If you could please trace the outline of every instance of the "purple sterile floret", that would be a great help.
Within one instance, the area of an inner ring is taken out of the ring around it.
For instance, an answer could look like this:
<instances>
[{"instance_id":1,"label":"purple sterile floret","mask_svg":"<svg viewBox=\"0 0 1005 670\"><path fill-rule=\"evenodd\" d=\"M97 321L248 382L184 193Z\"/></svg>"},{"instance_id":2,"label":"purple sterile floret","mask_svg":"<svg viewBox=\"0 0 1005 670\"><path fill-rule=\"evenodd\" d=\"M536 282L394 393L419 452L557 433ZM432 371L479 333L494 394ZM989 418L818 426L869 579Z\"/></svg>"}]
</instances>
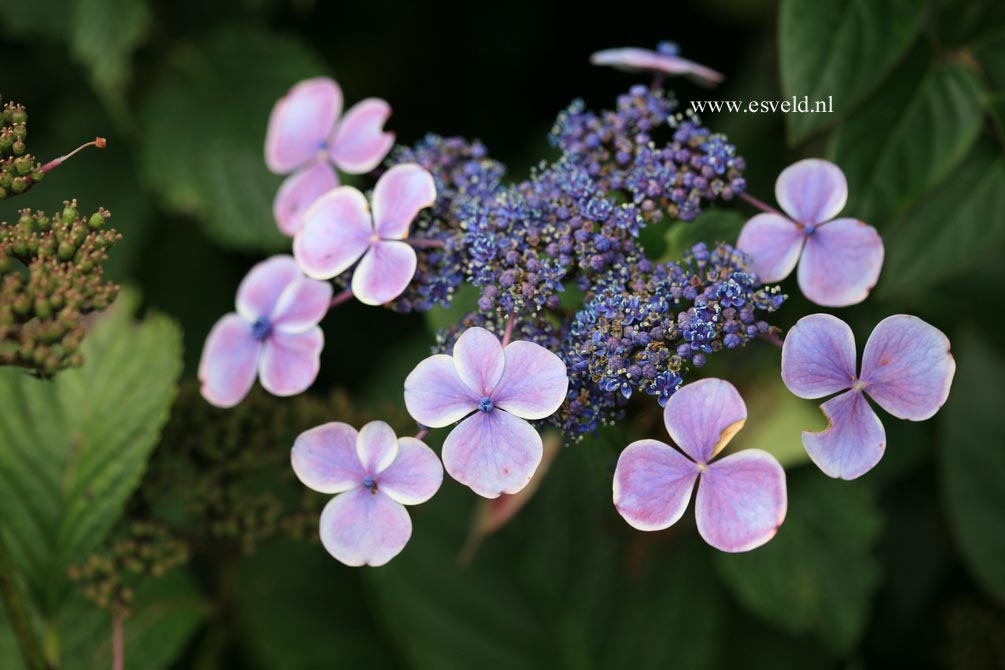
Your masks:
<instances>
[{"instance_id":1,"label":"purple sterile floret","mask_svg":"<svg viewBox=\"0 0 1005 670\"><path fill-rule=\"evenodd\" d=\"M555 412L565 399L568 383L566 367L559 357L537 344L527 341L513 341L504 348L497 337L483 327L471 327L458 337L451 355L436 354L421 362L405 380L404 396L406 407L414 419L422 425L437 428L461 421L444 440L442 454L445 468L450 475L484 497L494 498L504 493L514 493L525 487L541 461L543 448L540 435L527 421L546 418Z\"/></svg>"},{"instance_id":2,"label":"purple sterile floret","mask_svg":"<svg viewBox=\"0 0 1005 670\"><path fill-rule=\"evenodd\" d=\"M685 386L670 398L664 410L664 420L668 433L680 450L655 440L641 440L628 445L619 458L613 481L613 501L620 514L632 527L647 531L662 530L674 524L683 516L694 488L698 486L695 514L699 533L710 545L727 552L748 551L764 544L774 536L786 515L787 499L784 469L770 453L754 449L742 451L714 460L744 424L747 414L744 402L730 382L718 379L704 379Z\"/></svg>"},{"instance_id":3,"label":"purple sterile floret","mask_svg":"<svg viewBox=\"0 0 1005 670\"><path fill-rule=\"evenodd\" d=\"M847 183L843 172L833 163L817 159L806 159L791 165L782 172L776 183L776 198L786 216L779 213L758 214L746 223L736 245L753 258L753 269L765 281L781 281L798 266L798 283L805 296L817 304L834 307L852 305L864 300L878 279L884 256L883 242L875 229L861 221L849 218L835 219L847 201Z\"/></svg>"},{"instance_id":4,"label":"purple sterile floret","mask_svg":"<svg viewBox=\"0 0 1005 670\"><path fill-rule=\"evenodd\" d=\"M199 367L202 394L210 403L222 407L235 406L246 396L257 377L265 389L274 395L287 396L301 393L311 385L318 374L324 338L318 323L327 312L332 294L331 284L305 277L291 256L275 256L253 267L239 287L236 300L236 312L225 315L215 325L206 340Z\"/></svg>"},{"instance_id":5,"label":"purple sterile floret","mask_svg":"<svg viewBox=\"0 0 1005 670\"><path fill-rule=\"evenodd\" d=\"M347 423L331 422L306 431L297 437L291 452L291 461L294 472L303 484L320 493L336 494L323 510L320 522L320 536L323 544L332 556L350 566L381 566L399 554L410 538L412 526L405 506L419 504L428 500L436 493L442 483L443 469L434 452L420 440L409 437L398 438L388 424L382 421L372 421L357 431Z\"/></svg>"},{"instance_id":6,"label":"purple sterile floret","mask_svg":"<svg viewBox=\"0 0 1005 670\"><path fill-rule=\"evenodd\" d=\"M855 372L856 353L854 336L849 326L838 318L823 313L802 318L788 333L782 350L782 379L791 392L800 397L813 399L838 394L820 406L829 420L829 428L819 433L803 431L803 444L811 458L825 474L835 478L854 479L871 470L882 458L886 445L885 428L866 398L866 394L888 412L899 418L920 421L932 417L947 399L955 371L948 338L936 328L913 316L897 315L886 318L877 325L866 343L860 375Z\"/></svg>"}]
</instances>

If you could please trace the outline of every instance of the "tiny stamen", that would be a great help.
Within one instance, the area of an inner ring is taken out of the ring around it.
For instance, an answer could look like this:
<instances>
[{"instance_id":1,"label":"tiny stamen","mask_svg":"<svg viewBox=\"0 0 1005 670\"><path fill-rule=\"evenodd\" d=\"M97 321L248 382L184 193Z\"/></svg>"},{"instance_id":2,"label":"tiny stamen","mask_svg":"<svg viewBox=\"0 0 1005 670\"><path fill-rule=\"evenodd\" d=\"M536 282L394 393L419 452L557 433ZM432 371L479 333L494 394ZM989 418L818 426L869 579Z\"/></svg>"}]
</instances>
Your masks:
<instances>
[{"instance_id":1,"label":"tiny stamen","mask_svg":"<svg viewBox=\"0 0 1005 670\"><path fill-rule=\"evenodd\" d=\"M105 137L96 137L95 140L83 144L67 154L51 160L42 166L42 172L46 173L59 166L65 161L84 149L93 146L99 149L105 148L107 144Z\"/></svg>"}]
</instances>

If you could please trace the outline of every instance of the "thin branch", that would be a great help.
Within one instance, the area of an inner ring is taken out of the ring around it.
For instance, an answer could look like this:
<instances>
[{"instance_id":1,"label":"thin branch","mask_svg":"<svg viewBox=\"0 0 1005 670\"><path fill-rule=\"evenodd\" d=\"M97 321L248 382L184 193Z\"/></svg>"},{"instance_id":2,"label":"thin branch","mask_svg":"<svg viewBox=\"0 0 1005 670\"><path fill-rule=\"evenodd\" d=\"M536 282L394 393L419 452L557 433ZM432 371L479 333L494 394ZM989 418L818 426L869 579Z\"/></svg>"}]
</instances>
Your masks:
<instances>
[{"instance_id":1,"label":"thin branch","mask_svg":"<svg viewBox=\"0 0 1005 670\"><path fill-rule=\"evenodd\" d=\"M744 192L741 192L738 197L743 200L764 212L778 215L787 218L783 213L760 200Z\"/></svg>"}]
</instances>

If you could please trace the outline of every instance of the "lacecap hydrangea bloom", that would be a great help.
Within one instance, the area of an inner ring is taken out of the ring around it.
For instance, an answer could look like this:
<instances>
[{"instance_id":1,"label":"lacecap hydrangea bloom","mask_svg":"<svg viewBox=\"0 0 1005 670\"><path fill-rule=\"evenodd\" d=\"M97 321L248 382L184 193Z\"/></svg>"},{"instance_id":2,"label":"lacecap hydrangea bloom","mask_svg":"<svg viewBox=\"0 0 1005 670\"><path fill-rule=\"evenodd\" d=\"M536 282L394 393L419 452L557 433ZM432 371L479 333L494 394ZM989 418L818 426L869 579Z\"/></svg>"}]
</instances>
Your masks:
<instances>
[{"instance_id":1,"label":"lacecap hydrangea bloom","mask_svg":"<svg viewBox=\"0 0 1005 670\"><path fill-rule=\"evenodd\" d=\"M668 433L681 451L651 438L634 442L621 453L614 477L613 493L616 509L628 523L639 530L652 531L668 528L682 518L696 485L695 514L699 534L711 545L725 552L748 551L762 545L774 536L787 514L787 496L784 470L771 453L756 449L742 450L719 459L714 459L743 426L747 417L746 406L734 386L724 380L711 378L694 382L682 388L669 399L664 410L664 420Z\"/></svg>"},{"instance_id":2,"label":"lacecap hydrangea bloom","mask_svg":"<svg viewBox=\"0 0 1005 670\"><path fill-rule=\"evenodd\" d=\"M768 212L756 215L746 223L736 245L753 258L753 269L764 281L775 282L786 278L798 264L798 283L804 295L819 305L837 307L855 304L865 299L879 277L884 255L882 239L874 228L857 219L836 217L845 206L848 192L846 179L840 168L826 160L806 159L789 166L779 176L776 182L776 198L785 214Z\"/></svg>"},{"instance_id":3,"label":"lacecap hydrangea bloom","mask_svg":"<svg viewBox=\"0 0 1005 670\"><path fill-rule=\"evenodd\" d=\"M411 520L405 506L423 503L434 495L442 483L443 469L435 453L419 439L397 436L389 425L381 421L372 421L357 431L349 424L333 422L306 431L297 438L291 453L292 467L298 478L308 487L318 492L336 495L321 512L320 529L322 543L332 556L349 566L379 566L388 562L404 548L412 533Z\"/></svg>"},{"instance_id":4,"label":"lacecap hydrangea bloom","mask_svg":"<svg viewBox=\"0 0 1005 670\"><path fill-rule=\"evenodd\" d=\"M813 399L835 395L820 406L829 421L829 427L820 433L803 432L803 444L814 463L829 477L855 479L875 467L885 453L886 437L882 422L866 400L866 395L894 417L916 421L926 420L934 415L947 399L956 367L947 337L939 330L914 316L896 315L886 318L876 326L865 345L860 373L856 374L856 351L853 331L844 321L826 314L815 314L803 318L788 332L782 351L782 379L791 392L801 398Z\"/></svg>"},{"instance_id":5,"label":"lacecap hydrangea bloom","mask_svg":"<svg viewBox=\"0 0 1005 670\"><path fill-rule=\"evenodd\" d=\"M223 316L212 329L204 347L199 368L203 397L218 407L233 407L247 395L257 377L265 389L274 395L287 396L302 393L312 384L320 368L320 355L324 342L323 333L318 324L328 310L332 295L332 285L305 277L291 256L279 255L259 263L248 274L239 286L236 299L236 312Z\"/></svg>"},{"instance_id":6,"label":"lacecap hydrangea bloom","mask_svg":"<svg viewBox=\"0 0 1005 670\"><path fill-rule=\"evenodd\" d=\"M356 104L342 116L343 96L340 86L331 78L319 77L300 82L275 104L270 117L265 143L265 160L269 169L278 174L294 173L283 182L274 201L274 215L281 232L293 236L302 224L302 215L316 199L339 184L334 167L351 174L361 174L373 170L387 155L394 143L394 134L383 131L383 126L391 112L389 103L377 98L369 98Z\"/></svg>"}]
</instances>

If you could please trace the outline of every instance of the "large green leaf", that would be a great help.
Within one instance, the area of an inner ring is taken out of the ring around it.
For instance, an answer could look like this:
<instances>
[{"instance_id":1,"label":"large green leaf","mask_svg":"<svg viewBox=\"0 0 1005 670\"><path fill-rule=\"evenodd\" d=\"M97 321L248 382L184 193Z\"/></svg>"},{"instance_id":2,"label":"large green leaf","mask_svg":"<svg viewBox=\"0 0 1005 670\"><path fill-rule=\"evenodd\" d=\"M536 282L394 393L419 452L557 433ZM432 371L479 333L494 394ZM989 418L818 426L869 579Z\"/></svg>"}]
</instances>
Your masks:
<instances>
[{"instance_id":1,"label":"large green leaf","mask_svg":"<svg viewBox=\"0 0 1005 670\"><path fill-rule=\"evenodd\" d=\"M91 81L97 91L118 101L130 77L132 54L146 39L153 22L153 15L146 0L76 0L69 23L70 31L69 47L75 57L88 68Z\"/></svg>"},{"instance_id":2,"label":"large green leaf","mask_svg":"<svg viewBox=\"0 0 1005 670\"><path fill-rule=\"evenodd\" d=\"M881 528L879 511L868 483L861 481L849 482L829 479L813 468L806 468L789 475L789 513L775 538L763 547L745 554L720 554L716 563L722 578L743 606L783 630L795 634L812 633L836 653L846 653L853 649L865 631L872 596L879 584L879 566L872 552Z\"/></svg>"},{"instance_id":3,"label":"large green leaf","mask_svg":"<svg viewBox=\"0 0 1005 670\"><path fill-rule=\"evenodd\" d=\"M884 234L886 256L877 295L883 299L912 294L922 294L933 286L950 277L965 273L984 261L1005 242L1005 219L1000 215L1005 209L1005 158L998 147L989 141L977 145L968 157L941 186L899 216Z\"/></svg>"},{"instance_id":4,"label":"large green leaf","mask_svg":"<svg viewBox=\"0 0 1005 670\"><path fill-rule=\"evenodd\" d=\"M785 98L809 96L811 110L815 101L832 98L836 112L832 114L808 113L791 113L786 115L788 138L791 144L797 143L824 126L834 123L853 109L877 86L910 46L922 28L926 4L915 0L785 0L781 3L779 31L782 87Z\"/></svg>"},{"instance_id":5,"label":"large green leaf","mask_svg":"<svg viewBox=\"0 0 1005 670\"><path fill-rule=\"evenodd\" d=\"M262 149L270 110L277 99L299 79L324 73L325 67L300 41L253 29L233 29L212 33L204 40L177 46L167 59L163 70L152 83L140 111L145 142L141 145L141 169L148 185L171 209L198 217L207 232L220 244L247 249L272 250L288 247L289 241L280 234L272 217L272 202L281 180L265 168Z\"/></svg>"},{"instance_id":6,"label":"large green leaf","mask_svg":"<svg viewBox=\"0 0 1005 670\"><path fill-rule=\"evenodd\" d=\"M960 162L979 136L982 120L981 85L971 64L963 61L941 61L927 65L924 49L916 49L909 60L891 79L891 83L833 132L828 149L829 158L842 167L848 178L850 198L846 213L877 225L882 229L888 218L941 182Z\"/></svg>"},{"instance_id":7,"label":"large green leaf","mask_svg":"<svg viewBox=\"0 0 1005 670\"><path fill-rule=\"evenodd\" d=\"M1005 599L1005 517L1001 514L1005 507L1005 435L1005 419L1001 411L1001 399L1005 391L1005 359L987 344L971 335L954 346L958 353L959 367L951 396L944 410L944 426L941 443L942 482L953 531L968 567L986 590L999 599Z\"/></svg>"},{"instance_id":8,"label":"large green leaf","mask_svg":"<svg viewBox=\"0 0 1005 670\"><path fill-rule=\"evenodd\" d=\"M0 502L9 550L33 589L42 612L51 616L64 594L66 566L79 561L106 536L139 481L172 402L181 365L180 332L171 320L155 314L138 323L131 318L138 299L126 291L110 309L100 315L86 337L82 349L85 359L84 367L61 372L53 381L40 381L15 368L0 369Z\"/></svg>"},{"instance_id":9,"label":"large green leaf","mask_svg":"<svg viewBox=\"0 0 1005 670\"><path fill-rule=\"evenodd\" d=\"M458 565L457 556L467 531L471 495L448 483L434 501L414 510L415 532L406 550L386 567L366 573L377 600L376 614L399 642L410 667L439 669L480 667L529 669L562 667L703 668L713 666L719 651L714 642L724 629L722 598L710 566L708 551L689 528L680 528L678 538L640 534L626 526L610 504L610 478L606 465L592 464L591 444L562 450L539 491L524 510L500 532L487 540L469 566Z\"/></svg>"}]
</instances>

